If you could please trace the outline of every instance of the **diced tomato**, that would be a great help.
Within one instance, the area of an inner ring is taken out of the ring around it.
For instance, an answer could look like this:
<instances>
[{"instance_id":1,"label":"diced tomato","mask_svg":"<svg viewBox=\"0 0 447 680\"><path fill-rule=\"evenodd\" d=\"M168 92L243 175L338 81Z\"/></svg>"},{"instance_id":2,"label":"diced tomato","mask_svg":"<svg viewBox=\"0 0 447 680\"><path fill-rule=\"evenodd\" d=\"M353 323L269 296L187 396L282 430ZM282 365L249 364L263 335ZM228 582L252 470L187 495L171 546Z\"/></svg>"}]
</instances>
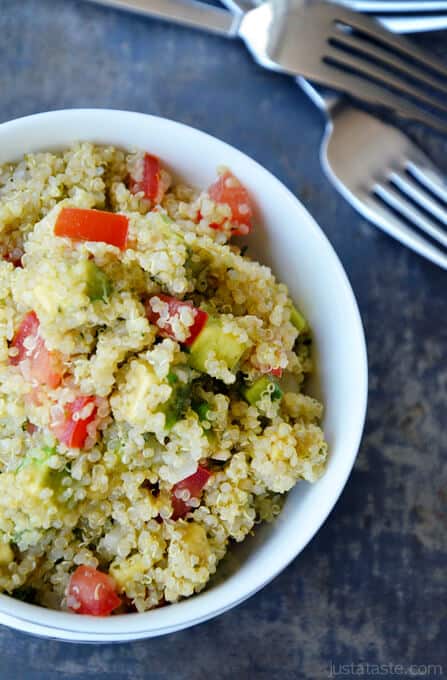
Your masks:
<instances>
[{"instance_id":1,"label":"diced tomato","mask_svg":"<svg viewBox=\"0 0 447 680\"><path fill-rule=\"evenodd\" d=\"M29 421L27 421L26 426L26 431L29 433L27 434L33 435L38 429L38 427Z\"/></svg>"},{"instance_id":2,"label":"diced tomato","mask_svg":"<svg viewBox=\"0 0 447 680\"><path fill-rule=\"evenodd\" d=\"M11 252L7 253L3 256L3 259L7 261L12 263L15 267L22 267L22 259L21 259L24 253L23 252L20 248L14 248Z\"/></svg>"},{"instance_id":3,"label":"diced tomato","mask_svg":"<svg viewBox=\"0 0 447 680\"><path fill-rule=\"evenodd\" d=\"M205 468L199 465L195 473L175 484L172 490L171 500L173 508L172 520L176 520L185 516L192 508L187 501L183 500L179 495L183 490L187 490L190 494L190 498L200 498L203 489L212 473Z\"/></svg>"},{"instance_id":4,"label":"diced tomato","mask_svg":"<svg viewBox=\"0 0 447 680\"><path fill-rule=\"evenodd\" d=\"M70 579L67 590L67 607L77 614L83 614L95 616L108 616L117 608L121 605L121 601L116 592L116 585L114 579L110 576L90 566L82 565L75 570Z\"/></svg>"},{"instance_id":5,"label":"diced tomato","mask_svg":"<svg viewBox=\"0 0 447 680\"><path fill-rule=\"evenodd\" d=\"M104 211L87 209L71 208L66 207L61 210L56 222L54 232L56 236L70 238L76 241L84 241L103 242L117 247L122 250L126 249L129 221L127 217L120 214Z\"/></svg>"},{"instance_id":6,"label":"diced tomato","mask_svg":"<svg viewBox=\"0 0 447 680\"><path fill-rule=\"evenodd\" d=\"M91 396L87 397L82 396L77 398L72 402L65 405L64 411L61 415L57 415L50 427L58 440L62 443L71 448L83 448L88 434L87 429L88 425L95 419L97 411L96 398ZM84 418L82 412L85 408L86 409L87 414ZM90 404L92 408L87 409Z\"/></svg>"},{"instance_id":7,"label":"diced tomato","mask_svg":"<svg viewBox=\"0 0 447 680\"><path fill-rule=\"evenodd\" d=\"M283 373L283 369L280 367L276 367L278 368L271 368L271 370L269 372L271 375L276 377L281 378Z\"/></svg>"},{"instance_id":8,"label":"diced tomato","mask_svg":"<svg viewBox=\"0 0 447 680\"><path fill-rule=\"evenodd\" d=\"M155 325L157 325L160 330L161 335L177 340L176 335L169 321L164 321L160 319L160 314L154 311L151 305L151 301L157 298L168 304L168 311L169 317L178 316L182 308L188 308L194 311L194 319L193 323L189 328L189 336L184 340L178 341L188 346L192 344L199 334L205 325L208 319L208 314L204 311L195 307L190 301L182 301L170 296L163 294L159 294L149 299L146 304L146 311L149 321Z\"/></svg>"},{"instance_id":9,"label":"diced tomato","mask_svg":"<svg viewBox=\"0 0 447 680\"><path fill-rule=\"evenodd\" d=\"M159 158L146 152L143 159L142 177L138 181L131 176L129 179L129 188L134 193L143 192L145 197L157 203L161 203L167 187L162 180L162 175L161 166Z\"/></svg>"},{"instance_id":10,"label":"diced tomato","mask_svg":"<svg viewBox=\"0 0 447 680\"><path fill-rule=\"evenodd\" d=\"M16 354L10 357L10 365L20 366L25 379L33 380L54 389L60 384L62 377L62 358L58 352L53 352L48 350L43 339L39 334L40 323L37 316L34 311L30 311L24 318L13 338L10 346L17 350Z\"/></svg>"},{"instance_id":11,"label":"diced tomato","mask_svg":"<svg viewBox=\"0 0 447 680\"><path fill-rule=\"evenodd\" d=\"M15 348L17 351L15 355L10 357L10 364L17 365L27 358L29 358L33 350L25 348L24 342L28 338L37 337L39 332L39 326L40 326L38 318L34 311L30 311L23 319L11 342L11 347Z\"/></svg>"},{"instance_id":12,"label":"diced tomato","mask_svg":"<svg viewBox=\"0 0 447 680\"><path fill-rule=\"evenodd\" d=\"M231 213L231 220L234 226L232 233L235 235L246 235L251 231L252 225L253 211L249 194L245 188L231 172L227 171L219 177L208 189L208 193L212 200L218 203L230 205ZM223 225L216 223L209 225L216 229L220 229Z\"/></svg>"}]
</instances>

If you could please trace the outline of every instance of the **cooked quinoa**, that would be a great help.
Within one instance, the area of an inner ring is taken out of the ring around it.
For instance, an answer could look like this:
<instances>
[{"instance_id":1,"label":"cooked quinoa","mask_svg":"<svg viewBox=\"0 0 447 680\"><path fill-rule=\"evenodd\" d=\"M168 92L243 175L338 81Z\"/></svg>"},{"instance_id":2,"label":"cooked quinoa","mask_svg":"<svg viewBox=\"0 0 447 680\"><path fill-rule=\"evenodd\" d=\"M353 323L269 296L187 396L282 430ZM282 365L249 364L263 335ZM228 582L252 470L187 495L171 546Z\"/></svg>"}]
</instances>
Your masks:
<instances>
[{"instance_id":1,"label":"cooked quinoa","mask_svg":"<svg viewBox=\"0 0 447 680\"><path fill-rule=\"evenodd\" d=\"M185 598L203 589L234 541L241 542L261 521L270 521L280 512L284 495L299 481L315 482L324 470L328 449L320 425L322 405L303 391L304 380L312 368L310 328L291 302L286 285L278 282L269 268L251 259L230 239L251 229L251 210L242 187L226 168L212 189L200 191L177 182L147 154L82 143L62 152L31 154L0 169L0 591L50 608L100 614L147 610ZM58 234L72 214L94 220L104 213L125 216L125 243L121 247L102 240ZM107 574L107 582L95 581L94 600L111 588L114 594L108 610L90 610L81 595L86 584L72 581L83 564L89 575Z\"/></svg>"}]
</instances>

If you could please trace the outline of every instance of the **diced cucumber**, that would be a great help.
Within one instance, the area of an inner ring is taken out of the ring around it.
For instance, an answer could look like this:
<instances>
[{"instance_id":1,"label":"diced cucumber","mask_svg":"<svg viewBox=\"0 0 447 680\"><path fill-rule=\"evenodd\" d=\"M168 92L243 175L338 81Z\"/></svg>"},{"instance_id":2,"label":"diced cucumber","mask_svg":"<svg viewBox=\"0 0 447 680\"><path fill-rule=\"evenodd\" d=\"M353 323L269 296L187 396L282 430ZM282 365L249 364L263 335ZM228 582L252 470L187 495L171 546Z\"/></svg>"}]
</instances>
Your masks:
<instances>
[{"instance_id":1,"label":"diced cucumber","mask_svg":"<svg viewBox=\"0 0 447 680\"><path fill-rule=\"evenodd\" d=\"M230 371L234 371L246 349L250 346L250 342L244 342L230 332L224 330L224 323L222 319L218 317L210 317L202 330L190 348L190 365L197 370L201 372L207 373L206 363L209 358L211 353L214 353L216 360L224 362Z\"/></svg>"},{"instance_id":2,"label":"diced cucumber","mask_svg":"<svg viewBox=\"0 0 447 680\"><path fill-rule=\"evenodd\" d=\"M84 265L85 278L86 284L86 292L90 300L93 301L102 300L106 302L112 291L112 283L106 274L91 260L87 260Z\"/></svg>"},{"instance_id":3,"label":"diced cucumber","mask_svg":"<svg viewBox=\"0 0 447 680\"><path fill-rule=\"evenodd\" d=\"M272 401L279 400L282 398L282 392L277 382L269 376L263 376L250 385L246 386L242 389L242 394L248 403L255 405L267 394L269 394Z\"/></svg>"},{"instance_id":4,"label":"diced cucumber","mask_svg":"<svg viewBox=\"0 0 447 680\"><path fill-rule=\"evenodd\" d=\"M17 479L20 486L26 489L27 495L32 498L38 503L40 500L40 494L44 488L54 489L59 480L55 471L50 468L44 463L39 462L35 462L28 465L17 472Z\"/></svg>"},{"instance_id":5,"label":"diced cucumber","mask_svg":"<svg viewBox=\"0 0 447 680\"><path fill-rule=\"evenodd\" d=\"M304 316L300 313L294 305L292 305L291 310L290 321L301 334L309 330L309 326L307 321Z\"/></svg>"},{"instance_id":6,"label":"diced cucumber","mask_svg":"<svg viewBox=\"0 0 447 680\"><path fill-rule=\"evenodd\" d=\"M133 580L137 581L141 581L144 577L145 572L147 572L147 558L144 558L141 554L136 554L120 562L118 561L113 562L110 567L110 574L114 579L120 592L125 590L126 586Z\"/></svg>"}]
</instances>

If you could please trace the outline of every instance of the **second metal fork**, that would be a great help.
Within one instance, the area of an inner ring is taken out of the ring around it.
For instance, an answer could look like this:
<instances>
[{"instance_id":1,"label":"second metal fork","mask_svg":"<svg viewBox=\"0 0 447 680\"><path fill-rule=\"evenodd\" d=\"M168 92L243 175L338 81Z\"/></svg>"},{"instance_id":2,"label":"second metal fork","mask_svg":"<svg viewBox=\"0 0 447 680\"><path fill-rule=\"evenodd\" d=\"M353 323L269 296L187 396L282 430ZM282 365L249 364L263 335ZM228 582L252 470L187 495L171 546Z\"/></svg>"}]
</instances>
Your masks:
<instances>
[{"instance_id":1,"label":"second metal fork","mask_svg":"<svg viewBox=\"0 0 447 680\"><path fill-rule=\"evenodd\" d=\"M435 166L417 146L405 135L395 128L385 124L376 118L350 106L337 97L326 97L308 82L303 79L297 79L302 88L326 115L326 129L320 152L323 170L340 194L364 217L410 248L443 268L447 270L447 183Z\"/></svg>"},{"instance_id":2,"label":"second metal fork","mask_svg":"<svg viewBox=\"0 0 447 680\"><path fill-rule=\"evenodd\" d=\"M420 122L447 133L447 67L400 36L393 35L368 17L341 6L320 0L267 0L242 16L238 31L257 61L266 68L304 77L321 85L326 85L376 107L389 110L401 117Z\"/></svg>"}]
</instances>

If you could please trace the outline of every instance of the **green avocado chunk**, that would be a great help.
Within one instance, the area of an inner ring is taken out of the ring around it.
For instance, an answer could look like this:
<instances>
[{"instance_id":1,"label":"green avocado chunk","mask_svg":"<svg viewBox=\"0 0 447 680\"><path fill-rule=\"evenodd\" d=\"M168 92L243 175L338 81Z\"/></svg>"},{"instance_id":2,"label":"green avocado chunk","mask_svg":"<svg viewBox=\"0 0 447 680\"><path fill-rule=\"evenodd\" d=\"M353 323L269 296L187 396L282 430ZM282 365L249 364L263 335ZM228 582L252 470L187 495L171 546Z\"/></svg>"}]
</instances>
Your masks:
<instances>
[{"instance_id":1,"label":"green avocado chunk","mask_svg":"<svg viewBox=\"0 0 447 680\"><path fill-rule=\"evenodd\" d=\"M234 371L246 349L251 345L242 341L231 333L224 330L224 323L222 319L218 317L209 317L208 321L190 348L190 365L200 372L207 373L206 363L211 353L214 353L216 360L224 362L230 371Z\"/></svg>"},{"instance_id":2,"label":"green avocado chunk","mask_svg":"<svg viewBox=\"0 0 447 680\"><path fill-rule=\"evenodd\" d=\"M282 392L276 381L269 376L263 376L250 385L246 386L242 389L242 394L246 401L252 405L256 405L259 400L268 392L272 401L282 399ZM273 384L273 388L269 387Z\"/></svg>"},{"instance_id":3,"label":"green avocado chunk","mask_svg":"<svg viewBox=\"0 0 447 680\"><path fill-rule=\"evenodd\" d=\"M304 316L300 313L294 305L292 305L290 319L290 321L301 334L309 330L309 326L307 321Z\"/></svg>"},{"instance_id":4,"label":"green avocado chunk","mask_svg":"<svg viewBox=\"0 0 447 680\"><path fill-rule=\"evenodd\" d=\"M101 300L106 301L112 292L112 283L106 274L91 260L86 260L85 265L86 293L91 301Z\"/></svg>"},{"instance_id":5,"label":"green avocado chunk","mask_svg":"<svg viewBox=\"0 0 447 680\"><path fill-rule=\"evenodd\" d=\"M61 482L66 473L65 471L57 471L49 467L48 462L50 457L56 453L56 449L51 447L44 447L39 451L34 451L30 454L26 456L22 463L15 472L17 482L24 488L26 488L28 496L35 499L37 502L41 502L40 498L40 494L43 489L48 488L57 491L62 489ZM56 503L55 499L50 499L52 504Z\"/></svg>"}]
</instances>

